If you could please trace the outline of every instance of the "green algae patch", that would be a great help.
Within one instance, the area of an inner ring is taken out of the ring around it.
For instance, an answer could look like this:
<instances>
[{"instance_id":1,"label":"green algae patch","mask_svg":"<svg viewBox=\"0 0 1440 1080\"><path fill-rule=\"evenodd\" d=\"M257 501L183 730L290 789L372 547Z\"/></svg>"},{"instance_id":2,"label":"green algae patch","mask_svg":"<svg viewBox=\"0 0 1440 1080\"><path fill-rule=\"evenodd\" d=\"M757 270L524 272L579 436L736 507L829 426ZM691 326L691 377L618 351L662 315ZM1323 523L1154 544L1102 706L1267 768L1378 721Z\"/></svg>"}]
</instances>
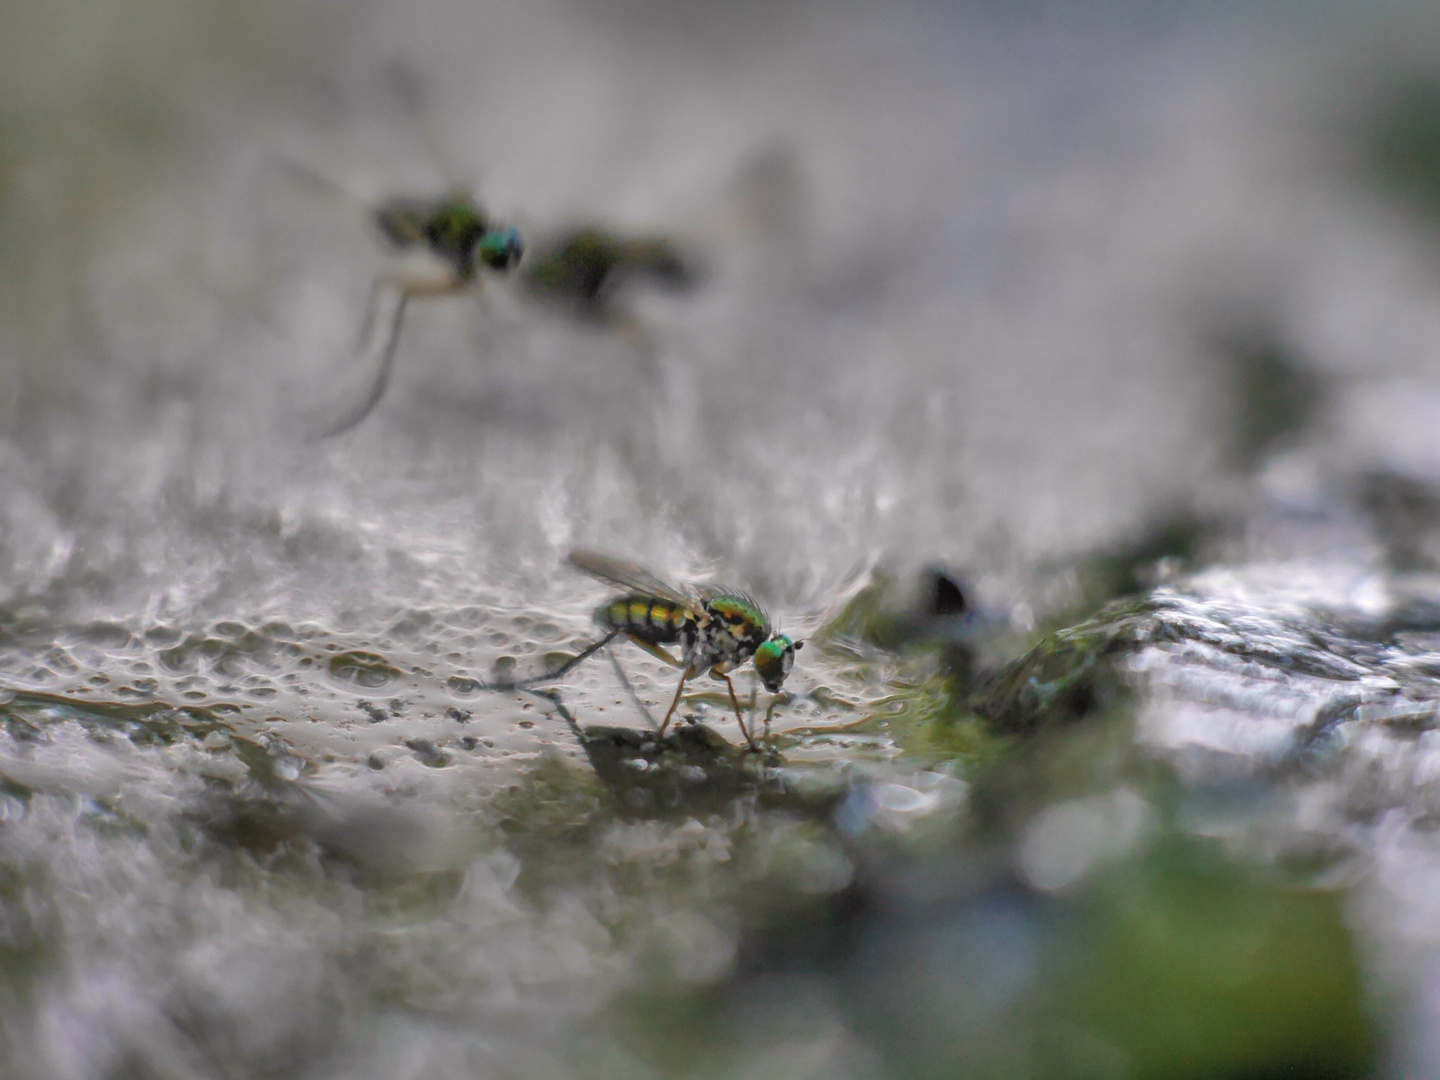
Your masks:
<instances>
[{"instance_id":1,"label":"green algae patch","mask_svg":"<svg viewBox=\"0 0 1440 1080\"><path fill-rule=\"evenodd\" d=\"M649 989L617 1002L600 1021L660 1076L722 1078L786 1074L771 1067L800 1045L808 1059L873 1062L869 1073L904 1080L999 1080L1022 1076L1038 1080L1255 1080L1290 1076L1347 1080L1374 1075L1378 1035L1365 1006L1361 974L1340 894L1300 888L1275 871L1226 860L1211 841L1171 835L1092 873L1077 885L1053 894L1031 890L1008 878L1002 865L977 858L873 860L850 853L858 876L841 894L814 899L802 910L770 911L772 920L739 940L740 967L732 976L700 986ZM772 887L766 876L750 892L764 896Z\"/></svg>"}]
</instances>

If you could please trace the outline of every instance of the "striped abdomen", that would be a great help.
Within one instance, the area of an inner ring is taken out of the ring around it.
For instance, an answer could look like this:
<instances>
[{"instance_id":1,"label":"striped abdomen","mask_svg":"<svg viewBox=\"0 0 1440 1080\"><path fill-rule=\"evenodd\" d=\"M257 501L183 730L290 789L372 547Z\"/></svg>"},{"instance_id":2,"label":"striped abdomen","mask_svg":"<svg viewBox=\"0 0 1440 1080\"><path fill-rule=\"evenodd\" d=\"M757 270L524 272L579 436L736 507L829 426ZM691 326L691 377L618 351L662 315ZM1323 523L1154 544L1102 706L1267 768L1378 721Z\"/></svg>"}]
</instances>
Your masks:
<instances>
[{"instance_id":1,"label":"striped abdomen","mask_svg":"<svg viewBox=\"0 0 1440 1080\"><path fill-rule=\"evenodd\" d=\"M694 627L694 615L685 608L662 599L642 594L632 594L615 598L598 608L595 613L596 621L605 628L625 633L652 644L663 645L681 642L687 627Z\"/></svg>"}]
</instances>

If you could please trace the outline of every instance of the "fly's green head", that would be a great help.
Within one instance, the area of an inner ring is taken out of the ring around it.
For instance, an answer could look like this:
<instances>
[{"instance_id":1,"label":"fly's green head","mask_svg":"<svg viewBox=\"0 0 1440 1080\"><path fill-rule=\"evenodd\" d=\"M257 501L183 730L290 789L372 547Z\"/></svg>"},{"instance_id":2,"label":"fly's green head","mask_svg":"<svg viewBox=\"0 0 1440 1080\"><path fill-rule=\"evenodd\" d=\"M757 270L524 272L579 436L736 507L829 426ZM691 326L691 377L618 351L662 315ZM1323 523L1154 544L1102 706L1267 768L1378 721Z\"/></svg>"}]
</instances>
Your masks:
<instances>
[{"instance_id":1,"label":"fly's green head","mask_svg":"<svg viewBox=\"0 0 1440 1080\"><path fill-rule=\"evenodd\" d=\"M777 633L765 641L757 650L754 657L754 664L767 691L774 693L778 692L793 666L796 652L803 647L803 641L795 641L789 635Z\"/></svg>"},{"instance_id":2,"label":"fly's green head","mask_svg":"<svg viewBox=\"0 0 1440 1080\"><path fill-rule=\"evenodd\" d=\"M524 252L524 246L518 230L514 228L490 229L479 238L476 247L476 252L481 262L490 269L503 272L513 269L520 261Z\"/></svg>"}]
</instances>

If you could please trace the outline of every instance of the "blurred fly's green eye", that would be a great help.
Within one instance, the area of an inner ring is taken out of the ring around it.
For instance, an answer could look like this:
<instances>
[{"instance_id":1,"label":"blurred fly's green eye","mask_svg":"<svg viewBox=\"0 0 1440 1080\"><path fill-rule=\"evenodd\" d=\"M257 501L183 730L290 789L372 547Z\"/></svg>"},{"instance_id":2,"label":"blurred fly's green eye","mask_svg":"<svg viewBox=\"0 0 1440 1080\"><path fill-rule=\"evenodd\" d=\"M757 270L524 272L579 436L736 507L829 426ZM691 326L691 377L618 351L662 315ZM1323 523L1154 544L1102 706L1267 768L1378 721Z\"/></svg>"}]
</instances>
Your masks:
<instances>
[{"instance_id":1,"label":"blurred fly's green eye","mask_svg":"<svg viewBox=\"0 0 1440 1080\"><path fill-rule=\"evenodd\" d=\"M496 230L485 233L477 243L477 252L482 262L489 268L499 271L509 270L518 264L523 255L524 247L518 230L511 228Z\"/></svg>"}]
</instances>

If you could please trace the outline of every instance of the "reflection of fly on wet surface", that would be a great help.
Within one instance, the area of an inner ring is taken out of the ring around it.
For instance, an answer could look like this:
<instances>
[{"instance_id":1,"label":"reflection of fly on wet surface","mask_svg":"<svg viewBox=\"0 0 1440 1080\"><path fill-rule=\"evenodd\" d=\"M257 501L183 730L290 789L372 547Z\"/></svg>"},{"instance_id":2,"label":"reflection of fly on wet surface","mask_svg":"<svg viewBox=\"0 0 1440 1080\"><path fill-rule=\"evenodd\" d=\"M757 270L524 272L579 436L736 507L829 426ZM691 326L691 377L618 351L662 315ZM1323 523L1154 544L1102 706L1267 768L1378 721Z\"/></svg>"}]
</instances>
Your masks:
<instances>
[{"instance_id":1,"label":"reflection of fly on wet surface","mask_svg":"<svg viewBox=\"0 0 1440 1080\"><path fill-rule=\"evenodd\" d=\"M552 671L530 679L489 684L489 690L531 690L540 684L557 680L620 637L627 638L667 665L681 670L680 682L653 739L663 741L687 682L705 674L726 684L729 700L749 749L760 750L745 720L729 673L751 660L766 691L778 695L803 643L775 629L763 608L747 594L731 588L708 585L671 586L635 564L595 552L574 551L568 561L582 572L627 591L596 608L595 619L605 632L601 638ZM612 654L619 677L634 697L627 678ZM766 726L768 730L777 698L767 707ZM546 691L543 695L559 705L558 695ZM678 647L678 658L667 647ZM568 712L561 714L574 723Z\"/></svg>"}]
</instances>

